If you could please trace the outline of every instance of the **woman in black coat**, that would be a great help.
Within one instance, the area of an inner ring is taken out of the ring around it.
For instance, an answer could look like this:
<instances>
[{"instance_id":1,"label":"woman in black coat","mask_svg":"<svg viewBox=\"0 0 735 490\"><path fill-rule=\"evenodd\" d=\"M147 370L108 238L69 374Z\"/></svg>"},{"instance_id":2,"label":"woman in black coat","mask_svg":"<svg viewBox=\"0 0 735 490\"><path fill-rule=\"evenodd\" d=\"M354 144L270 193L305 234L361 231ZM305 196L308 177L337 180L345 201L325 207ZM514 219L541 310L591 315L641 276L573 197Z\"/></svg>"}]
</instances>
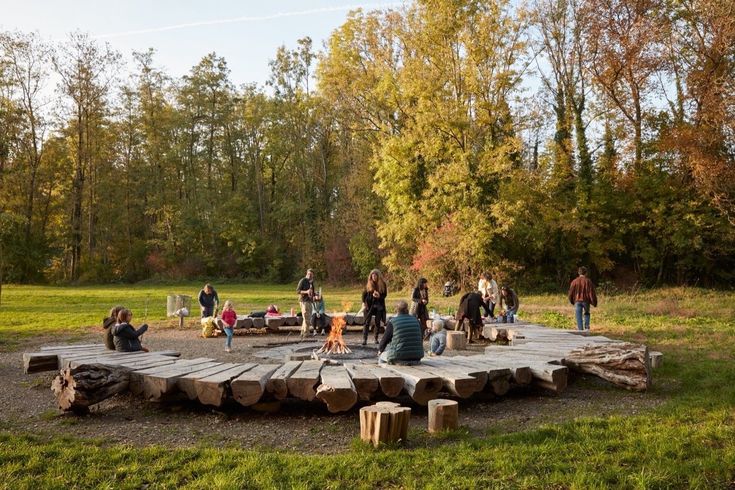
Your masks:
<instances>
[{"instance_id":1,"label":"woman in black coat","mask_svg":"<svg viewBox=\"0 0 735 490\"><path fill-rule=\"evenodd\" d=\"M415 316L419 321L422 333L422 338L426 338L427 323L429 319L428 308L428 303L429 299L428 294L428 282L426 278L420 278L412 294L412 299L411 314Z\"/></svg>"},{"instance_id":2,"label":"woman in black coat","mask_svg":"<svg viewBox=\"0 0 735 490\"><path fill-rule=\"evenodd\" d=\"M374 318L375 322L375 344L379 343L378 337L381 323L386 325L386 312L385 299L387 295L387 286L379 270L375 269L370 272L362 297L363 307L365 314L365 322L363 328L363 345L366 345L371 322Z\"/></svg>"}]
</instances>

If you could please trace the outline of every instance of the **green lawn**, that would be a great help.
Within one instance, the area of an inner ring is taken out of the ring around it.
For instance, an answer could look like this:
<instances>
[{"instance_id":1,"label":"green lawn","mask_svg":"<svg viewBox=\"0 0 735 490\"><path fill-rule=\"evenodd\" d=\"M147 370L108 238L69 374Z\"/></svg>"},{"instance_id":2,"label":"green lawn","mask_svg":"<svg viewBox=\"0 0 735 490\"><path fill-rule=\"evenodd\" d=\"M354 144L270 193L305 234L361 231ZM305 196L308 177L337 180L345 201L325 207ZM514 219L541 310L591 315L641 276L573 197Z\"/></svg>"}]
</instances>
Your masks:
<instances>
[{"instance_id":1,"label":"green lawn","mask_svg":"<svg viewBox=\"0 0 735 490\"><path fill-rule=\"evenodd\" d=\"M735 482L735 293L693 289L671 288L635 294L602 297L592 316L593 329L601 334L645 343L665 353L664 366L655 372L653 393L668 400L649 412L626 416L580 418L527 431L476 438L461 431L446 436L440 448L374 450L357 443L342 453L330 456L308 456L285 452L251 451L241 448L217 449L206 447L175 449L157 446L137 448L54 437L12 433L0 426L0 486L8 488L139 487L238 488L610 488L734 488ZM22 349L24 335L81 332L98 323L110 305L120 302L133 308L139 322L148 307L148 319L164 325L165 297L168 293L196 294L200 284L112 286L70 288L5 286L0 309L0 340L4 349ZM217 287L222 300L232 299L239 311L257 310L274 301L285 310L295 305L293 286L224 285ZM563 295L521 296L521 316L550 326L571 327L573 314ZM342 309L343 300L358 306L359 289L324 289L329 308ZM457 299L433 298L436 309L456 308Z\"/></svg>"}]
</instances>

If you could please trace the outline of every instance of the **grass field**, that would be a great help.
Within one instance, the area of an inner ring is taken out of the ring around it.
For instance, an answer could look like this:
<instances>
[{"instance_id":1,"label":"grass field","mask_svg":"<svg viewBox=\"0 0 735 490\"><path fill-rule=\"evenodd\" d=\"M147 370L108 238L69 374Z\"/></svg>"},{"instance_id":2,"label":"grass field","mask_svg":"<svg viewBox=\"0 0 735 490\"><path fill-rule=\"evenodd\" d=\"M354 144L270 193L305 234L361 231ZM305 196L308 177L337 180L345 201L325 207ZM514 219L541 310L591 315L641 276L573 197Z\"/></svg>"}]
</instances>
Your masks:
<instances>
[{"instance_id":1,"label":"grass field","mask_svg":"<svg viewBox=\"0 0 735 490\"><path fill-rule=\"evenodd\" d=\"M649 412L626 416L580 418L523 432L472 437L461 431L445 436L440 448L405 450L398 448L374 450L357 443L342 453L329 456L314 456L233 447L223 450L205 446L179 449L157 446L138 448L25 433L18 434L0 426L0 488L62 488L85 487L118 488L500 488L735 488L735 293L693 289L669 288L629 295L603 296L592 317L592 330L610 336L644 343L665 353L664 366L655 372L653 392L668 400ZM23 340L31 335L68 335L87 331L89 325L98 325L109 306L120 302L132 308L139 323L145 318L159 326L165 326L165 295L173 292L195 296L200 284L181 284L166 286L33 287L4 286L0 316L0 350L22 349ZM292 286L224 285L217 288L221 299L232 299L240 313L262 308L274 301L284 310L296 305ZM572 309L561 295L521 296L521 317L558 327L572 327ZM352 302L354 311L360 305L358 288L324 289L328 309L343 310L342 302ZM442 312L456 305L457 298L434 298L431 304Z\"/></svg>"}]
</instances>

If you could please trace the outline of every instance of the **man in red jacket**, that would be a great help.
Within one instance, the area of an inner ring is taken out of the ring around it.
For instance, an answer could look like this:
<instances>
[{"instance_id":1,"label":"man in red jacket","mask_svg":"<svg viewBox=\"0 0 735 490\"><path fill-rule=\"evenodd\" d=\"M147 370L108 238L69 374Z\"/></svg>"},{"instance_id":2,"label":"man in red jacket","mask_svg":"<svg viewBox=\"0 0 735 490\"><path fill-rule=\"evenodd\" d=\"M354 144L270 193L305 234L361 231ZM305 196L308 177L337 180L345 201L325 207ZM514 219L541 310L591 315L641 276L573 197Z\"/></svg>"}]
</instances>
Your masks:
<instances>
[{"instance_id":1,"label":"man in red jacket","mask_svg":"<svg viewBox=\"0 0 735 490\"><path fill-rule=\"evenodd\" d=\"M587 276L587 268L582 266L578 270L578 277L572 281L569 289L568 296L570 303L575 306L575 312L578 330L582 331L590 329L590 305L597 307L597 299L594 286L590 279Z\"/></svg>"}]
</instances>

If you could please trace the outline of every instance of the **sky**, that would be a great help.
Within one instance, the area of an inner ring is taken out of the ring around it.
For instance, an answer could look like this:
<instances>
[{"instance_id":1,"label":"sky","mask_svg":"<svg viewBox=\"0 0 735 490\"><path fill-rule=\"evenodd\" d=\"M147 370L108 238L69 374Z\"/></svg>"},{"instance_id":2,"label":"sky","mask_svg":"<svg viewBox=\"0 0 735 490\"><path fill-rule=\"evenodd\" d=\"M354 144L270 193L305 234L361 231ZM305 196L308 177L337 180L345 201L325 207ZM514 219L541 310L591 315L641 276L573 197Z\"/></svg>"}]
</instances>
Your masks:
<instances>
[{"instance_id":1,"label":"sky","mask_svg":"<svg viewBox=\"0 0 735 490\"><path fill-rule=\"evenodd\" d=\"M151 47L156 50L155 61L169 75L177 77L184 75L204 56L213 51L225 58L231 71L231 80L236 84L253 83L264 84L269 74L268 61L274 57L278 47L295 48L298 39L308 36L312 38L315 50L320 50L332 31L345 22L349 10L359 8L366 10L397 7L410 0L277 0L265 1L243 0L121 0L117 1L71 0L0 0L0 30L36 31L46 40L61 41L72 31L79 30L109 44L124 55L125 59L132 65L131 51L144 51Z\"/></svg>"}]
</instances>

